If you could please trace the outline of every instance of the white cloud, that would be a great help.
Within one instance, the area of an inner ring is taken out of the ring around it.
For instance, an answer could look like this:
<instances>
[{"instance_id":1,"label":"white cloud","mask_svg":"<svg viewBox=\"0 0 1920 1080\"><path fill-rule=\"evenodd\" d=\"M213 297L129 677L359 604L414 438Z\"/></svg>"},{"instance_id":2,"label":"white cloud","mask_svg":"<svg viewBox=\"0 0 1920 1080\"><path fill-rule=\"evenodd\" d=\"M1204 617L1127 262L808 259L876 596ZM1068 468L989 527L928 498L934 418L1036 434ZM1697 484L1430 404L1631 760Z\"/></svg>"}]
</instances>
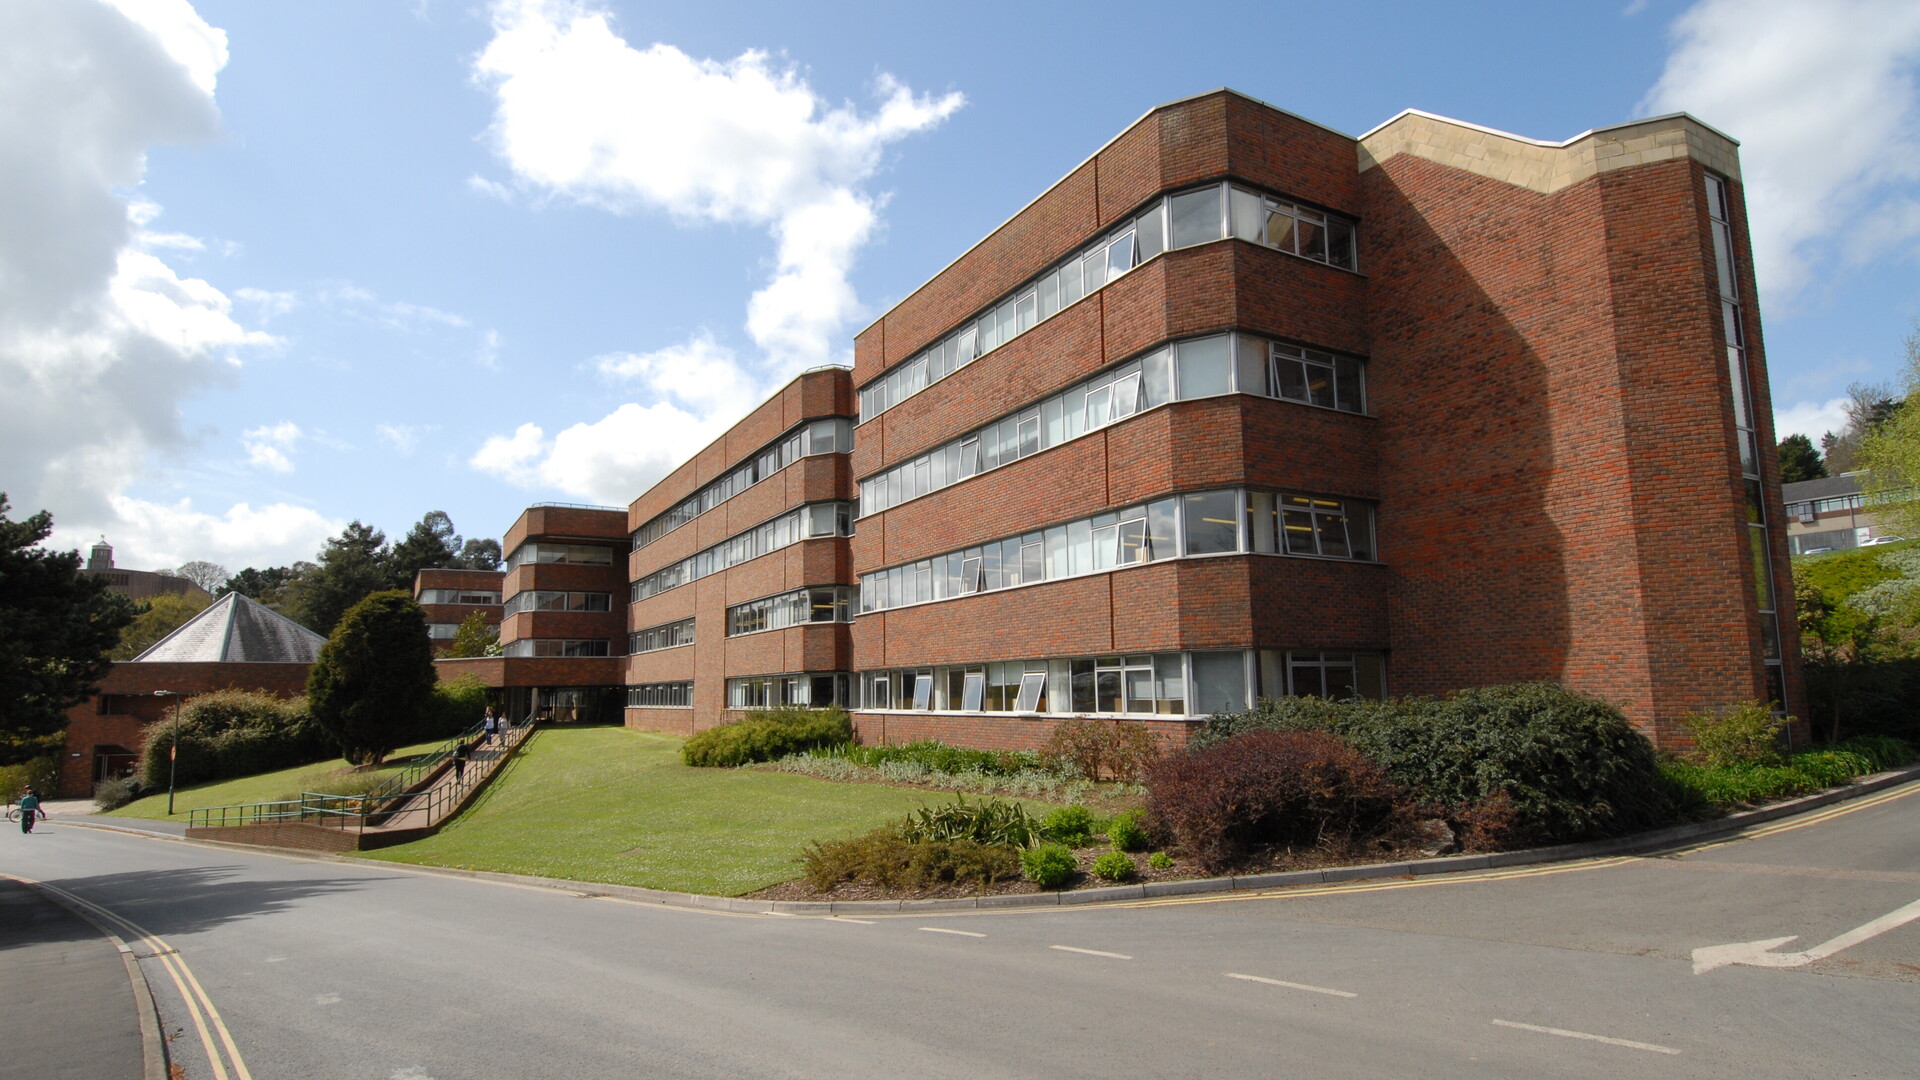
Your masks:
<instances>
[{"instance_id":1,"label":"white cloud","mask_svg":"<svg viewBox=\"0 0 1920 1080\"><path fill-rule=\"evenodd\" d=\"M1920 5L1904 0L1702 0L1672 24L1674 47L1662 76L1640 105L1646 113L1686 111L1742 140L1741 154L1756 272L1766 295L1786 299L1816 279L1824 263L1873 256L1920 236L1920 214L1913 211L1920 174L1920 101L1916 100L1915 67L1920 61ZM1861 222L1877 218L1894 227L1866 245L1849 243Z\"/></svg>"},{"instance_id":2,"label":"white cloud","mask_svg":"<svg viewBox=\"0 0 1920 1080\"><path fill-rule=\"evenodd\" d=\"M205 141L220 129L210 90L226 57L225 37L178 0L120 0L113 4L67 0L9 0L0 11L0 293L0 474L16 507L53 510L64 532L122 531L114 499L143 472L153 454L187 446L179 411L183 399L231 379L242 351L275 344L275 338L237 323L228 297L205 280L182 276L149 249L192 248L174 235L145 233L160 207L138 195L149 147Z\"/></svg>"},{"instance_id":3,"label":"white cloud","mask_svg":"<svg viewBox=\"0 0 1920 1080\"><path fill-rule=\"evenodd\" d=\"M1850 399L1843 396L1822 402L1800 402L1784 408L1776 407L1774 413L1775 439L1782 439L1791 434L1803 434L1818 447L1822 435L1829 432L1838 433L1845 430L1847 422L1846 408Z\"/></svg>"},{"instance_id":4,"label":"white cloud","mask_svg":"<svg viewBox=\"0 0 1920 1080\"><path fill-rule=\"evenodd\" d=\"M294 467L287 455L302 435L301 429L291 421L284 421L276 425L256 427L242 433L242 443L248 453L249 465L277 472L290 472Z\"/></svg>"},{"instance_id":5,"label":"white cloud","mask_svg":"<svg viewBox=\"0 0 1920 1080\"><path fill-rule=\"evenodd\" d=\"M340 283L321 289L315 294L318 301L367 322L404 332L422 332L436 328L467 328L470 324L466 317L428 306L402 301L385 301L371 291L350 283Z\"/></svg>"},{"instance_id":6,"label":"white cloud","mask_svg":"<svg viewBox=\"0 0 1920 1080\"><path fill-rule=\"evenodd\" d=\"M772 278L748 300L745 325L759 355L742 360L706 334L652 353L603 356L594 361L605 375L639 381L675 404L628 405L597 423L576 425L549 441L535 424L489 440L471 463L523 486L549 485L623 503L742 414L766 391L807 367L850 358L847 326L864 312L848 277L860 249L877 234L884 197L866 191L889 144L939 124L965 103L962 94L918 95L885 73L875 79L875 105L868 111L824 101L793 65L753 50L726 61L694 58L666 43L637 48L618 36L604 10L573 0L495 0L492 39L475 62L475 78L496 96L491 143L520 188L620 213L662 210L684 225L741 224L766 228L776 244ZM473 176L468 186L495 197L510 196L503 184Z\"/></svg>"},{"instance_id":7,"label":"white cloud","mask_svg":"<svg viewBox=\"0 0 1920 1080\"><path fill-rule=\"evenodd\" d=\"M375 433L397 453L402 456L410 456L417 447L422 437L437 430L437 426L429 425L378 424Z\"/></svg>"},{"instance_id":8,"label":"white cloud","mask_svg":"<svg viewBox=\"0 0 1920 1080\"><path fill-rule=\"evenodd\" d=\"M292 291L271 291L248 287L241 287L233 291L234 297L255 307L259 321L265 323L290 312L300 305L298 295Z\"/></svg>"},{"instance_id":9,"label":"white cloud","mask_svg":"<svg viewBox=\"0 0 1920 1080\"><path fill-rule=\"evenodd\" d=\"M256 509L244 501L217 515L196 510L189 498L165 505L117 495L111 497L116 524L106 533L115 545L115 563L137 569L172 567L197 558L218 562L231 568L276 566L313 558L327 538L343 530L345 522L328 519L308 508L278 502ZM62 543L81 546L92 536L61 529Z\"/></svg>"},{"instance_id":10,"label":"white cloud","mask_svg":"<svg viewBox=\"0 0 1920 1080\"><path fill-rule=\"evenodd\" d=\"M482 335L480 344L475 355L475 360L478 365L489 370L497 370L499 354L502 342L501 337L496 329L489 328Z\"/></svg>"},{"instance_id":11,"label":"white cloud","mask_svg":"<svg viewBox=\"0 0 1920 1080\"><path fill-rule=\"evenodd\" d=\"M469 189L483 196L505 202L510 202L513 197L513 189L509 186L473 173L465 181Z\"/></svg>"}]
</instances>

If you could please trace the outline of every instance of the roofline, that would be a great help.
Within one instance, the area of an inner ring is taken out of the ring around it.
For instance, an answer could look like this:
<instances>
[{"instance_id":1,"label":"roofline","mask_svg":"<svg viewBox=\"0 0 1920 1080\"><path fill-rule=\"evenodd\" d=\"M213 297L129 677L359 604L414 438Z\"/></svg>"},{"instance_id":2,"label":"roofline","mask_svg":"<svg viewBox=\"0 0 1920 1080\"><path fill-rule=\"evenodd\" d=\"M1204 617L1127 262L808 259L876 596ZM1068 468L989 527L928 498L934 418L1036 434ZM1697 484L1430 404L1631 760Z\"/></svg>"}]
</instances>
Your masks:
<instances>
[{"instance_id":1,"label":"roofline","mask_svg":"<svg viewBox=\"0 0 1920 1080\"><path fill-rule=\"evenodd\" d=\"M942 275L1033 206L1146 119L1160 111L1220 94L1231 95L1358 143L1406 116L1415 115L1542 147L1564 148L1593 135L1612 130L1677 118L1689 120L1738 146L1739 141L1686 112L1677 112L1593 128L1561 142L1539 140L1413 108L1405 109L1359 136L1354 136L1331 126L1279 107L1243 92L1224 86L1165 102L1151 107L1071 168L1061 177L918 285L904 294L902 298L855 333L856 338L877 326L896 308Z\"/></svg>"},{"instance_id":2,"label":"roofline","mask_svg":"<svg viewBox=\"0 0 1920 1080\"><path fill-rule=\"evenodd\" d=\"M241 596L236 592L229 592L213 601L208 607L185 621L149 646L139 654L123 662L136 662L146 655L169 641L189 625L197 621L200 615L214 606L227 601L231 597Z\"/></svg>"}]
</instances>

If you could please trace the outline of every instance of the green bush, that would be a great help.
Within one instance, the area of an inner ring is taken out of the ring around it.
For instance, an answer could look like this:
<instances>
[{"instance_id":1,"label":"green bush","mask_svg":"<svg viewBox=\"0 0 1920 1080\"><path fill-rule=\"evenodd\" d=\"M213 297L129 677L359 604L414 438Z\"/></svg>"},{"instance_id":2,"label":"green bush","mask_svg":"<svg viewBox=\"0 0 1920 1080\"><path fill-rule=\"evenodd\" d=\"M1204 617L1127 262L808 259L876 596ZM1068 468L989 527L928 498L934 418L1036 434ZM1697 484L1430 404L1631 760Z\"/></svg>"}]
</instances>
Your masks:
<instances>
[{"instance_id":1,"label":"green bush","mask_svg":"<svg viewBox=\"0 0 1920 1080\"><path fill-rule=\"evenodd\" d=\"M859 882L890 889L924 889L943 884L971 884L986 887L1018 876L1020 861L1014 848L966 839L915 841L908 839L899 828L888 827L841 841L815 841L800 856L805 878L815 890L825 892L842 882Z\"/></svg>"},{"instance_id":2,"label":"green bush","mask_svg":"<svg viewBox=\"0 0 1920 1080\"><path fill-rule=\"evenodd\" d=\"M1872 767L1871 771L1877 772L1901 767L1913 761L1915 756L1914 748L1906 740L1888 736L1858 736L1840 744L1835 748L1857 754L1869 762Z\"/></svg>"},{"instance_id":3,"label":"green bush","mask_svg":"<svg viewBox=\"0 0 1920 1080\"><path fill-rule=\"evenodd\" d=\"M1703 763L1712 766L1752 764L1777 765L1783 761L1779 746L1779 733L1788 721L1774 714L1766 703L1747 700L1717 712L1690 715L1681 722L1693 738L1696 753Z\"/></svg>"},{"instance_id":4,"label":"green bush","mask_svg":"<svg viewBox=\"0 0 1920 1080\"><path fill-rule=\"evenodd\" d=\"M1146 766L1160 754L1161 747L1149 730L1139 721L1109 720L1076 717L1058 722L1039 755L1054 771L1070 771L1089 780L1105 778L1129 782L1137 780Z\"/></svg>"},{"instance_id":5,"label":"green bush","mask_svg":"<svg viewBox=\"0 0 1920 1080\"><path fill-rule=\"evenodd\" d=\"M1136 870L1133 860L1127 855L1119 851L1111 851L1098 856L1092 867L1092 872L1097 876L1108 881L1121 882L1131 878Z\"/></svg>"},{"instance_id":6,"label":"green bush","mask_svg":"<svg viewBox=\"0 0 1920 1080\"><path fill-rule=\"evenodd\" d=\"M1073 852L1064 845L1057 843L1048 843L1029 848L1020 853L1020 863L1024 876L1043 889L1056 889L1067 882L1077 872L1077 863Z\"/></svg>"},{"instance_id":7,"label":"green bush","mask_svg":"<svg viewBox=\"0 0 1920 1080\"><path fill-rule=\"evenodd\" d=\"M687 765L701 767L730 767L756 762L774 760L787 755L850 742L853 734L849 715L838 707L818 708L790 707L750 712L745 719L696 734L683 746L682 757Z\"/></svg>"},{"instance_id":8,"label":"green bush","mask_svg":"<svg viewBox=\"0 0 1920 1080\"><path fill-rule=\"evenodd\" d=\"M1140 850L1146 846L1149 838L1146 830L1142 824L1143 814L1135 809L1118 812L1107 825L1106 836L1116 850L1124 852Z\"/></svg>"},{"instance_id":9,"label":"green bush","mask_svg":"<svg viewBox=\"0 0 1920 1080\"><path fill-rule=\"evenodd\" d=\"M1664 780L1674 788L1676 802L1699 815L1809 793L1842 784L1855 777L1902 765L1912 758L1911 750L1900 739L1860 738L1832 748L1805 751L1791 755L1778 764L1746 762L1718 765L1682 761L1666 762L1660 766Z\"/></svg>"},{"instance_id":10,"label":"green bush","mask_svg":"<svg viewBox=\"0 0 1920 1080\"><path fill-rule=\"evenodd\" d=\"M1084 847L1090 843L1094 830L1094 819L1090 809L1080 805L1072 805L1056 809L1048 814L1041 823L1040 831L1048 839L1073 848Z\"/></svg>"},{"instance_id":11,"label":"green bush","mask_svg":"<svg viewBox=\"0 0 1920 1080\"><path fill-rule=\"evenodd\" d=\"M420 743L454 738L480 723L489 702L489 687L477 677L469 674L454 680L436 683L434 690L434 707L421 720L408 743Z\"/></svg>"},{"instance_id":12,"label":"green bush","mask_svg":"<svg viewBox=\"0 0 1920 1080\"><path fill-rule=\"evenodd\" d=\"M1205 723L1189 745L1194 753L1241 732L1264 730L1324 730L1343 737L1422 801L1439 805L1452 813L1482 805L1502 793L1511 804L1509 842L1558 842L1618 835L1662 824L1674 813L1650 743L1610 704L1548 682L1463 690L1442 698L1329 701L1310 697L1264 700L1250 712L1217 715Z\"/></svg>"},{"instance_id":13,"label":"green bush","mask_svg":"<svg viewBox=\"0 0 1920 1080\"><path fill-rule=\"evenodd\" d=\"M1032 844L1038 829L1020 803L991 799L971 804L962 796L954 802L934 807L923 807L909 814L901 829L902 835L911 842L970 840L983 844L1023 848Z\"/></svg>"},{"instance_id":14,"label":"green bush","mask_svg":"<svg viewBox=\"0 0 1920 1080\"><path fill-rule=\"evenodd\" d=\"M57 753L37 757L12 765L0 766L0 802L10 803L17 800L27 787L32 787L43 799L52 797L57 788L60 759Z\"/></svg>"},{"instance_id":15,"label":"green bush","mask_svg":"<svg viewBox=\"0 0 1920 1080\"><path fill-rule=\"evenodd\" d=\"M190 698L166 719L144 728L139 774L147 789L165 788L169 782L169 752L178 741L178 759L172 763L175 784L185 787L210 781L257 774L319 761L339 753L338 745L310 716L305 698L282 699L263 692L226 689Z\"/></svg>"},{"instance_id":16,"label":"green bush","mask_svg":"<svg viewBox=\"0 0 1920 1080\"><path fill-rule=\"evenodd\" d=\"M1023 751L991 751L967 749L932 740L926 740L895 746L865 746L845 744L812 751L817 756L840 758L864 767L875 768L892 763L905 762L919 765L931 772L948 775L975 772L990 776L1009 776L1042 768L1040 754Z\"/></svg>"},{"instance_id":17,"label":"green bush","mask_svg":"<svg viewBox=\"0 0 1920 1080\"><path fill-rule=\"evenodd\" d=\"M1163 851L1151 853L1148 859L1148 865L1155 869L1171 869L1174 865L1174 861L1170 855Z\"/></svg>"},{"instance_id":18,"label":"green bush","mask_svg":"<svg viewBox=\"0 0 1920 1080\"><path fill-rule=\"evenodd\" d=\"M103 812L116 809L140 797L144 792L144 785L138 776L125 776L112 778L96 783L94 787L93 796L97 809Z\"/></svg>"}]
</instances>

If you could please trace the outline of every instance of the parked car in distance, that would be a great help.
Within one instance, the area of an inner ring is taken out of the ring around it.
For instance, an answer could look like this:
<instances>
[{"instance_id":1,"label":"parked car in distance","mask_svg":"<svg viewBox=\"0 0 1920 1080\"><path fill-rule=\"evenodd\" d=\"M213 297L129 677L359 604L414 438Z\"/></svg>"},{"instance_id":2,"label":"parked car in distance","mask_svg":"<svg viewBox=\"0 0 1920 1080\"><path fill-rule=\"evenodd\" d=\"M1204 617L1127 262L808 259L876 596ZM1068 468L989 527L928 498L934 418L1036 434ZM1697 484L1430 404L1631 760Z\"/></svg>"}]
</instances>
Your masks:
<instances>
[{"instance_id":1,"label":"parked car in distance","mask_svg":"<svg viewBox=\"0 0 1920 1080\"><path fill-rule=\"evenodd\" d=\"M1819 554L1833 552L1834 548L1826 546L1803 549L1799 554L1804 555Z\"/></svg>"},{"instance_id":2,"label":"parked car in distance","mask_svg":"<svg viewBox=\"0 0 1920 1080\"><path fill-rule=\"evenodd\" d=\"M1903 542L1906 538L1898 536L1878 536L1865 541L1859 546L1875 546Z\"/></svg>"}]
</instances>

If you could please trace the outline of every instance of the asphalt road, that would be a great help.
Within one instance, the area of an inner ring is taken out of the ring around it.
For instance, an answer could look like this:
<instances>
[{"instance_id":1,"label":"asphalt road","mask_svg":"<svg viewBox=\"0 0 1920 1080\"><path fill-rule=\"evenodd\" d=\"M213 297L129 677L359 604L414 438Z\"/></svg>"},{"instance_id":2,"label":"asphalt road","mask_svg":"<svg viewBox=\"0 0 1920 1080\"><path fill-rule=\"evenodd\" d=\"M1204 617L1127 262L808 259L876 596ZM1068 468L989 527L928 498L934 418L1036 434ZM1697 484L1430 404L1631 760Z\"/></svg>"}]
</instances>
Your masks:
<instances>
[{"instance_id":1,"label":"asphalt road","mask_svg":"<svg viewBox=\"0 0 1920 1080\"><path fill-rule=\"evenodd\" d=\"M1773 953L1808 952L1920 900L1920 782L1705 847L1654 856L1261 895L1178 899L1122 907L836 919L715 914L446 877L386 866L258 855L87 829L55 820L31 837L0 832L0 869L46 883L126 920L186 1077L348 1077L401 1080L513 1077L1492 1077L1914 1077L1920 1074L1920 917L1790 968L1741 963L1696 971L1695 950L1793 936Z\"/></svg>"}]
</instances>

